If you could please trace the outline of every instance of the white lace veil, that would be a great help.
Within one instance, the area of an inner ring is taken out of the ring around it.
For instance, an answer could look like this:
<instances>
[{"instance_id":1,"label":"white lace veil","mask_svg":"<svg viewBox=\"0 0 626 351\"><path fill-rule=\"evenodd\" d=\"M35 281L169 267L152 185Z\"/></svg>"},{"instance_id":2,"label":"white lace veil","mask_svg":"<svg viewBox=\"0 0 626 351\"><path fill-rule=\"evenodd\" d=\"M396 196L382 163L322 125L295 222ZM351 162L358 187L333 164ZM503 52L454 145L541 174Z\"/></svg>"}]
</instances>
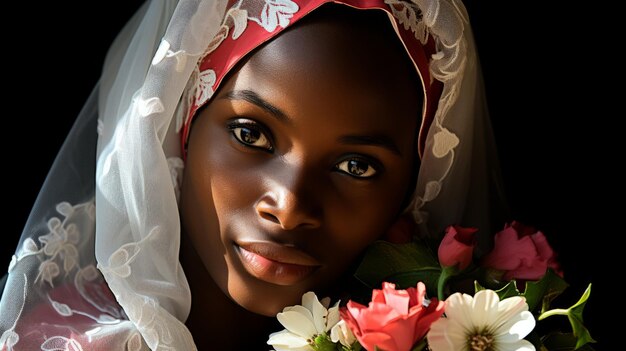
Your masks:
<instances>
[{"instance_id":1,"label":"white lace veil","mask_svg":"<svg viewBox=\"0 0 626 351\"><path fill-rule=\"evenodd\" d=\"M96 344L111 350L169 349L195 350L193 339L184 324L190 309L191 298L187 282L178 260L180 229L177 201L178 186L183 166L180 156L180 126L187 110L187 97L197 86L197 62L220 27L227 8L227 0L153 0L145 3L123 30L110 49L100 81L78 117L49 174L33 208L9 268L9 276L0 305L0 350L24 349L67 350L92 349ZM413 202L409 208L424 231L436 233L450 223L461 223L489 229L489 190L497 179L491 133L473 40L463 5L458 0L412 0L422 13L421 19L404 12L405 25L417 25L435 38L438 50L431 63L431 75L445 84L434 121L429 130ZM280 11L271 12L288 0L262 0L269 14L280 17ZM108 296L107 285L116 297ZM387 0L391 5L400 1Z\"/></svg>"}]
</instances>

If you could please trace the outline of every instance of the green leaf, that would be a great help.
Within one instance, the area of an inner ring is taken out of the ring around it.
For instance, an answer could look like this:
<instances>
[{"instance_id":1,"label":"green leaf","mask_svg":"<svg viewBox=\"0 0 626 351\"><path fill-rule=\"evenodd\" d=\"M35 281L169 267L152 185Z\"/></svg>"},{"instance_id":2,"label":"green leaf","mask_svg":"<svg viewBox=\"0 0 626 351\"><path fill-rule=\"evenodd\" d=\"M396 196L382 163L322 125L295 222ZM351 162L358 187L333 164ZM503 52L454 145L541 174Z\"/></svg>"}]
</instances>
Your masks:
<instances>
[{"instance_id":1,"label":"green leaf","mask_svg":"<svg viewBox=\"0 0 626 351\"><path fill-rule=\"evenodd\" d=\"M498 295L500 299L501 300L505 299L509 297L518 296L522 295L517 288L515 280L512 280L502 288L498 290L495 291Z\"/></svg>"},{"instance_id":2,"label":"green leaf","mask_svg":"<svg viewBox=\"0 0 626 351\"><path fill-rule=\"evenodd\" d=\"M533 281L527 281L525 289L523 294L529 307L529 311L535 311L541 302L541 311L542 313L549 309L551 302L567 288L568 284L558 275L551 269L548 269L546 273L541 280L535 282Z\"/></svg>"},{"instance_id":3,"label":"green leaf","mask_svg":"<svg viewBox=\"0 0 626 351\"><path fill-rule=\"evenodd\" d=\"M476 293L482 290L483 290L487 289L481 285L478 281L474 281L475 293Z\"/></svg>"},{"instance_id":4,"label":"green leaf","mask_svg":"<svg viewBox=\"0 0 626 351\"><path fill-rule=\"evenodd\" d=\"M584 325L583 320L583 311L591 292L591 283L589 285L577 303L566 310L562 309L555 309L543 312L538 318L539 321L551 316L558 315L567 315L573 331L573 335L576 339L575 349L579 349L589 343L594 343L596 342L591 336L588 330Z\"/></svg>"},{"instance_id":5,"label":"green leaf","mask_svg":"<svg viewBox=\"0 0 626 351\"><path fill-rule=\"evenodd\" d=\"M555 332L544 336L541 340L543 345L547 350L552 351L570 351L574 350L581 351L595 351L588 343L580 348L576 349L577 338L571 333L563 333Z\"/></svg>"},{"instance_id":6,"label":"green leaf","mask_svg":"<svg viewBox=\"0 0 626 351\"><path fill-rule=\"evenodd\" d=\"M577 339L576 347L577 349L588 343L592 342L596 342L591 336L588 330L583 323L583 311L591 292L591 284L589 284L587 288L577 303L569 309L568 317L573 329L574 335Z\"/></svg>"},{"instance_id":7,"label":"green leaf","mask_svg":"<svg viewBox=\"0 0 626 351\"><path fill-rule=\"evenodd\" d=\"M494 290L498 295L501 300L514 296L518 296L523 295L519 291L516 286L516 282L513 280L508 283L503 287L497 290ZM484 287L477 281L474 282L475 289L475 293L482 290L488 289Z\"/></svg>"},{"instance_id":8,"label":"green leaf","mask_svg":"<svg viewBox=\"0 0 626 351\"><path fill-rule=\"evenodd\" d=\"M377 241L371 245L366 252L363 260L355 273L355 277L372 289L381 287L381 282L386 281L396 283L401 290L411 286L415 286L418 281L423 281L426 285L429 292L436 291L436 282L441 269L438 262L430 249L424 242L420 241L404 244L395 244L383 241Z\"/></svg>"}]
</instances>

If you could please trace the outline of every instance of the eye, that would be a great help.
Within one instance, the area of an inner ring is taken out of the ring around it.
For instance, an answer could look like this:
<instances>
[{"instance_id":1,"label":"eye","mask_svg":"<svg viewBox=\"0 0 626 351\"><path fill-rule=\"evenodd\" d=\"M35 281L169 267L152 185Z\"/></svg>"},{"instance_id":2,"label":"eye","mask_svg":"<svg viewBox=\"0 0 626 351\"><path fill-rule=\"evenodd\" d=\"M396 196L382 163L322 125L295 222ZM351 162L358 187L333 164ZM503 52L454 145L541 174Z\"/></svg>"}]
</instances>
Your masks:
<instances>
[{"instance_id":1,"label":"eye","mask_svg":"<svg viewBox=\"0 0 626 351\"><path fill-rule=\"evenodd\" d=\"M356 158L351 158L338 163L335 167L339 170L351 176L358 178L369 178L374 176L378 171L367 161L362 159Z\"/></svg>"},{"instance_id":2,"label":"eye","mask_svg":"<svg viewBox=\"0 0 626 351\"><path fill-rule=\"evenodd\" d=\"M272 144L264 131L262 126L251 120L243 119L239 119L227 125L228 127L235 138L242 144L246 146L272 151L273 149Z\"/></svg>"}]
</instances>

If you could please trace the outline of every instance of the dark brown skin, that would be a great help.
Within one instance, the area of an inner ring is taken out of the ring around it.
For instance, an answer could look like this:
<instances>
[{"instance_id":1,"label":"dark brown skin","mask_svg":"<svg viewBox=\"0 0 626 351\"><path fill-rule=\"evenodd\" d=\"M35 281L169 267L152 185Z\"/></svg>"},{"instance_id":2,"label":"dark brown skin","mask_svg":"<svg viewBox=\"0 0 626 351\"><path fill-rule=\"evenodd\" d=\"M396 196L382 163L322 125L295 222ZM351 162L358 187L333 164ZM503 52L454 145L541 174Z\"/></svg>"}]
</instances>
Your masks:
<instances>
[{"instance_id":1,"label":"dark brown skin","mask_svg":"<svg viewBox=\"0 0 626 351\"><path fill-rule=\"evenodd\" d=\"M298 304L303 293L313 290L321 297L350 267L367 246L382 235L398 219L406 195L412 191L412 173L417 157L415 134L421 112L422 89L415 71L383 12L367 13L335 5L318 10L248 56L227 78L205 109L198 115L191 132L181 198L181 213L184 232L181 260L192 290L192 309L187 323L200 350L217 349L264 349L269 333L282 329L273 317L286 306ZM239 245L243 241L270 243L277 248L267 255L297 252L295 256L303 258L312 268L301 276L279 276L275 282L257 278L245 268ZM250 101L251 94L240 91L250 91L283 113L283 119Z\"/></svg>"}]
</instances>

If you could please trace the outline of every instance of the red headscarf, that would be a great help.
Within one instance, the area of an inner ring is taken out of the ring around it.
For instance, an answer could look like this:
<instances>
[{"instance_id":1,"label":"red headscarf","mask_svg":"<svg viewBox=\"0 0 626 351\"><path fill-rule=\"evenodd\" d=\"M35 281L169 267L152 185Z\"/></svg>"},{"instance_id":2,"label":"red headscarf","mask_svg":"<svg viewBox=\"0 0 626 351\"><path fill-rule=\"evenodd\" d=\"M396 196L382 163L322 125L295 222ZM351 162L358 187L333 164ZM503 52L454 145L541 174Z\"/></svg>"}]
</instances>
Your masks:
<instances>
[{"instance_id":1,"label":"red headscarf","mask_svg":"<svg viewBox=\"0 0 626 351\"><path fill-rule=\"evenodd\" d=\"M387 12L391 23L417 70L424 90L424 105L422 115L422 122L419 133L418 151L421 157L425 145L426 135L435 114L442 87L441 82L432 79L429 70L429 57L435 53L434 41L430 37L419 32L417 21L421 16L419 9L409 2L398 0L266 0L230 0L225 18L219 31L209 45L199 64L198 84L194 95L191 100L191 106L182 130L183 151L188 138L191 123L198 109L208 102L227 74L243 57L259 46L322 5L331 2L363 10L375 9Z\"/></svg>"}]
</instances>

